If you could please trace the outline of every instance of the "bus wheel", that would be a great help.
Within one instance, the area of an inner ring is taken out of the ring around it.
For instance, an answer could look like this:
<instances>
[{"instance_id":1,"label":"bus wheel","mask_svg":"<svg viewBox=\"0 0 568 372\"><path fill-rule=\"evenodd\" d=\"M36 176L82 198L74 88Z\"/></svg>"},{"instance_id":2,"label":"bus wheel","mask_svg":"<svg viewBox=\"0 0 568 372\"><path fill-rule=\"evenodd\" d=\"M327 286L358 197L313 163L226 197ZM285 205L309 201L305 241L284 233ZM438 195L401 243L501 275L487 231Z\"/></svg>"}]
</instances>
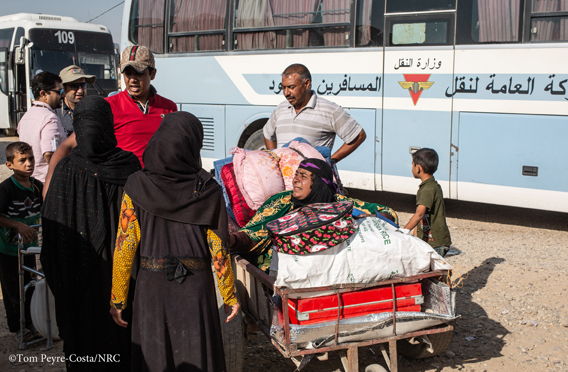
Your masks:
<instances>
[{"instance_id":1,"label":"bus wheel","mask_svg":"<svg viewBox=\"0 0 568 372\"><path fill-rule=\"evenodd\" d=\"M266 147L264 141L263 129L261 128L253 133L247 140L244 145L244 149L255 150L261 150L266 149Z\"/></svg>"},{"instance_id":2,"label":"bus wheel","mask_svg":"<svg viewBox=\"0 0 568 372\"><path fill-rule=\"evenodd\" d=\"M4 129L4 132L5 136L16 136L16 129L9 128L5 128L7 129Z\"/></svg>"}]
</instances>

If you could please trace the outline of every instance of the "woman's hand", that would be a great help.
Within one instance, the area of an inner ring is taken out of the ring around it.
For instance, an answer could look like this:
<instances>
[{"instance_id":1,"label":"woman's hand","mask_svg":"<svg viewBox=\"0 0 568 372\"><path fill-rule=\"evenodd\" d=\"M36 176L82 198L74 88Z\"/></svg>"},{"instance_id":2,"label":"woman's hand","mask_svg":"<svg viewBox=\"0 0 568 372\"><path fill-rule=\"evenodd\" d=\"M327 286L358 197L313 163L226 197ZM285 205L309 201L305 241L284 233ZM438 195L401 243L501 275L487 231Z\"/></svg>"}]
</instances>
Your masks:
<instances>
[{"instance_id":1,"label":"woman's hand","mask_svg":"<svg viewBox=\"0 0 568 372\"><path fill-rule=\"evenodd\" d=\"M128 325L128 323L123 320L121 315L122 311L123 310L114 309L116 308L111 307L110 312L112 318L117 325L121 327L126 328Z\"/></svg>"},{"instance_id":2,"label":"woman's hand","mask_svg":"<svg viewBox=\"0 0 568 372\"><path fill-rule=\"evenodd\" d=\"M229 312L229 308L231 307L231 313L227 318L225 322L226 323L230 322L232 320L236 317L239 312L240 308L241 307L239 302L237 301L236 305L230 306L226 304L224 305L225 313L226 314L230 313Z\"/></svg>"}]
</instances>

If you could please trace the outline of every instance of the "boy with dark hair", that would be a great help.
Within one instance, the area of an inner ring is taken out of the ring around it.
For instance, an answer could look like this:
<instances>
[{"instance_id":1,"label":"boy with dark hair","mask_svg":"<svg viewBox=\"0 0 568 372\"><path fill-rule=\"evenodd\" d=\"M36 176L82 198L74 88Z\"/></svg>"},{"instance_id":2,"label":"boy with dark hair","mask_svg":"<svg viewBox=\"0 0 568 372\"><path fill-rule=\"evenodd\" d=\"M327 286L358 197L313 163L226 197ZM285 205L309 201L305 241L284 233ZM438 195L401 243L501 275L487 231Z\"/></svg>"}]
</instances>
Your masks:
<instances>
[{"instance_id":1,"label":"boy with dark hair","mask_svg":"<svg viewBox=\"0 0 568 372\"><path fill-rule=\"evenodd\" d=\"M19 332L20 306L18 264L18 232L22 237L25 246L37 245L37 231L29 226L40 222L40 211L42 203L42 183L31 177L34 171L35 161L31 146L24 142L14 142L6 147L6 166L14 172L12 176L0 184L0 280L2 293L8 325L10 332ZM28 290L26 294L26 328L23 341L28 341L36 335L31 319L29 308L33 291ZM35 256L27 254L24 258L24 265L35 269ZM24 276L25 285L32 279L30 275L27 271Z\"/></svg>"},{"instance_id":2,"label":"boy with dark hair","mask_svg":"<svg viewBox=\"0 0 568 372\"><path fill-rule=\"evenodd\" d=\"M437 170L438 162L438 155L435 150L427 148L423 148L413 153L412 169L413 177L421 180L417 194L417 198L416 202L417 208L415 213L405 227L405 229L411 230L418 225L416 235L421 239L429 243L434 249L439 254L443 257L448 251L451 244L451 239L449 230L446 223L445 212L442 189L434 178L433 174Z\"/></svg>"}]
</instances>

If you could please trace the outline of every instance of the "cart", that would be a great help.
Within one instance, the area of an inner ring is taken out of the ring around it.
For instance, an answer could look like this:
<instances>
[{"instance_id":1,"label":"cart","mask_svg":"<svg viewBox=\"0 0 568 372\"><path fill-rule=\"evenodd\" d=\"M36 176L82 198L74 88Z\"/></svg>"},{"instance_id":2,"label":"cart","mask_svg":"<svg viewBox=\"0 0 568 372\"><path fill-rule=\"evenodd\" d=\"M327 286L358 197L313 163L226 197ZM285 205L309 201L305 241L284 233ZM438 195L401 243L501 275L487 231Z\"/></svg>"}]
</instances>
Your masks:
<instances>
[{"instance_id":1,"label":"cart","mask_svg":"<svg viewBox=\"0 0 568 372\"><path fill-rule=\"evenodd\" d=\"M397 305L394 285L398 283L414 283L433 278L449 276L449 271L433 271L414 276L364 284L343 284L316 288L294 289L274 286L275 279L267 275L242 257L235 255L233 259L233 268L235 272L237 293L240 299L244 316L246 330L257 327L270 339L272 344L284 357L292 359L300 371L314 356L324 354L317 359L325 360L329 351L340 351L342 364L346 372L359 372L358 348L378 344L387 365L391 372L398 372L397 357L397 341L403 355L417 359L436 355L444 351L449 346L454 328L453 318L444 323L410 332L397 330L397 319L401 313L396 313ZM289 320L288 300L291 296L309 292L343 293L376 287L390 285L393 292L393 304L392 317L387 313L392 323L389 329L382 330L390 333L381 337L353 342L341 342L340 331L340 317L339 310L331 345L308 349L299 348L291 339L291 326ZM282 298L283 326L283 337L278 341L271 332L274 308L274 302L270 295L270 290ZM367 370L384 370L378 365L369 366ZM384 345L388 344L388 353Z\"/></svg>"},{"instance_id":2,"label":"cart","mask_svg":"<svg viewBox=\"0 0 568 372\"><path fill-rule=\"evenodd\" d=\"M53 348L53 340L51 332L51 322L49 302L50 295L48 286L45 282L42 288L45 288L44 304L46 328L44 337L28 342L24 342L25 316L25 305L26 293L29 289L30 286L36 286L39 279L33 279L27 284L24 283L24 276L26 271L36 275L39 278L43 278L45 281L45 275L41 272L24 265L24 255L36 255L41 253L41 247L30 247L25 250L23 240L20 234L18 234L18 268L19 280L20 302L20 330L19 349L23 350L32 345L43 341L47 341L46 347L41 349L43 352ZM33 228L40 228L42 224L30 225Z\"/></svg>"}]
</instances>

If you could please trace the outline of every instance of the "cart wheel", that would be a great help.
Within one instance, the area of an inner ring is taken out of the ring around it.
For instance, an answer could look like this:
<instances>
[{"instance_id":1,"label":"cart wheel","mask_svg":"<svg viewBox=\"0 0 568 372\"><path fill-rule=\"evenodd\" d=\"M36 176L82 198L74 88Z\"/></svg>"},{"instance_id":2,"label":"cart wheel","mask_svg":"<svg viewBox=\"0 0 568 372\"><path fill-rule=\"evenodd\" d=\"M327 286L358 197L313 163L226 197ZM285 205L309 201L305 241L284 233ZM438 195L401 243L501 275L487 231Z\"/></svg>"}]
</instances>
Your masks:
<instances>
[{"instance_id":1,"label":"cart wheel","mask_svg":"<svg viewBox=\"0 0 568 372\"><path fill-rule=\"evenodd\" d=\"M242 314L239 313L230 323L224 323L229 314L225 314L222 294L221 295L217 286L216 274L212 273L215 277L215 283L217 302L219 310L219 315L223 339L223 343L225 358L227 372L242 372L244 363L244 342Z\"/></svg>"},{"instance_id":2,"label":"cart wheel","mask_svg":"<svg viewBox=\"0 0 568 372\"><path fill-rule=\"evenodd\" d=\"M453 330L446 332L427 335L432 345L432 349L428 351L429 345L423 342L419 342L416 344L412 344L407 340L399 340L397 343L398 352L405 357L413 359L421 359L435 356L443 352L447 349L451 342L454 332Z\"/></svg>"},{"instance_id":3,"label":"cart wheel","mask_svg":"<svg viewBox=\"0 0 568 372\"><path fill-rule=\"evenodd\" d=\"M369 365L365 368L365 372L388 372L388 370L378 364L372 364L370 365Z\"/></svg>"}]
</instances>

